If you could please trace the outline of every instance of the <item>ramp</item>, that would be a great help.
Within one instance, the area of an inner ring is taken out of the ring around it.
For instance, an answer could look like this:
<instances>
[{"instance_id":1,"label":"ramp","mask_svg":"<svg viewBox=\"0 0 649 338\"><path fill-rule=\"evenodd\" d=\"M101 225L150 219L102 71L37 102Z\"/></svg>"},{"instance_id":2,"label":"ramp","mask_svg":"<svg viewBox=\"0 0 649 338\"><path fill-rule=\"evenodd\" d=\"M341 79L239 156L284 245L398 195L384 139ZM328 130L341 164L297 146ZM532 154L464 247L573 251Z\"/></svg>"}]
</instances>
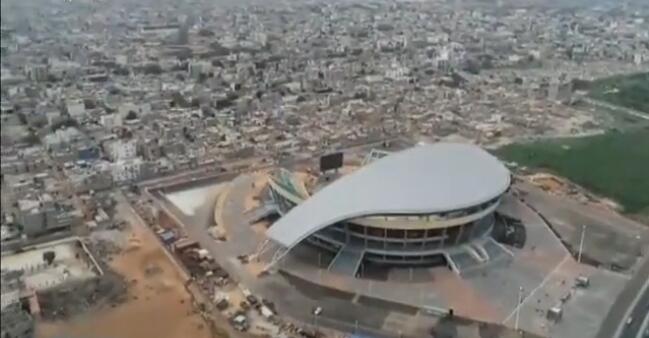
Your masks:
<instances>
[{"instance_id":1,"label":"ramp","mask_svg":"<svg viewBox=\"0 0 649 338\"><path fill-rule=\"evenodd\" d=\"M266 203L248 211L247 214L248 223L251 224L258 222L268 217L279 213L277 208L278 208L276 204L272 203Z\"/></svg>"},{"instance_id":2,"label":"ramp","mask_svg":"<svg viewBox=\"0 0 649 338\"><path fill-rule=\"evenodd\" d=\"M341 274L355 277L364 255L364 251L362 248L349 244L342 247L336 256L330 264L328 270Z\"/></svg>"},{"instance_id":3,"label":"ramp","mask_svg":"<svg viewBox=\"0 0 649 338\"><path fill-rule=\"evenodd\" d=\"M509 258L513 255L509 252L499 244L494 241L493 239L489 238L483 245L484 250L486 250L491 260L497 260L503 258Z\"/></svg>"},{"instance_id":4,"label":"ramp","mask_svg":"<svg viewBox=\"0 0 649 338\"><path fill-rule=\"evenodd\" d=\"M469 252L465 250L460 251L449 254L449 258L453 261L457 269L460 274L465 271L469 269L480 265L480 262L473 257Z\"/></svg>"}]
</instances>

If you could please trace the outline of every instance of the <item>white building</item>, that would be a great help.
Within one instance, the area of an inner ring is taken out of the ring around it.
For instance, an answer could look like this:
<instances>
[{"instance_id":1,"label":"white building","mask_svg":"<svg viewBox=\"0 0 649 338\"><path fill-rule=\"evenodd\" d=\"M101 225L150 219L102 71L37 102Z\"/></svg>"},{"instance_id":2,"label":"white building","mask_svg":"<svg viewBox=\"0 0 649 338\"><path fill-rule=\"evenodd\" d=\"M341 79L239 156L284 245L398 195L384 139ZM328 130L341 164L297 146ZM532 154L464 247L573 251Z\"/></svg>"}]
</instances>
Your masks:
<instances>
[{"instance_id":1,"label":"white building","mask_svg":"<svg viewBox=\"0 0 649 338\"><path fill-rule=\"evenodd\" d=\"M123 125L122 121L122 117L120 114L116 114L112 114L102 115L100 118L100 122L106 129L110 130L116 127L119 127Z\"/></svg>"},{"instance_id":2,"label":"white building","mask_svg":"<svg viewBox=\"0 0 649 338\"><path fill-rule=\"evenodd\" d=\"M445 45L438 51L438 56L434 59L434 63L438 69L442 70L446 70L450 67L455 67L463 63L466 57L466 51L463 45L453 42L451 44Z\"/></svg>"},{"instance_id":3,"label":"white building","mask_svg":"<svg viewBox=\"0 0 649 338\"><path fill-rule=\"evenodd\" d=\"M49 73L46 65L33 65L25 67L25 74L27 78L33 81L38 81L38 82L47 80Z\"/></svg>"},{"instance_id":4,"label":"white building","mask_svg":"<svg viewBox=\"0 0 649 338\"><path fill-rule=\"evenodd\" d=\"M211 68L211 64L208 63L203 61L198 61L200 62L190 62L188 66L188 74L191 78L196 79L197 79L201 76L200 75L209 73L209 72Z\"/></svg>"},{"instance_id":5,"label":"white building","mask_svg":"<svg viewBox=\"0 0 649 338\"><path fill-rule=\"evenodd\" d=\"M60 149L68 147L72 143L80 141L84 136L77 128L73 127L69 127L64 129L59 129L52 133L48 134L43 138L43 142L48 149Z\"/></svg>"},{"instance_id":6,"label":"white building","mask_svg":"<svg viewBox=\"0 0 649 338\"><path fill-rule=\"evenodd\" d=\"M110 144L108 148L111 159L116 162L133 159L137 156L137 140L132 139L130 140L115 140Z\"/></svg>"},{"instance_id":7,"label":"white building","mask_svg":"<svg viewBox=\"0 0 649 338\"><path fill-rule=\"evenodd\" d=\"M66 106L68 114L74 119L78 119L86 115L85 104L84 106L83 100L78 99L76 100L69 100L66 102Z\"/></svg>"},{"instance_id":8,"label":"white building","mask_svg":"<svg viewBox=\"0 0 649 338\"><path fill-rule=\"evenodd\" d=\"M404 80L408 78L409 70L409 69L396 62L393 62L390 67L386 70L385 77L391 79L395 81L399 81Z\"/></svg>"},{"instance_id":9,"label":"white building","mask_svg":"<svg viewBox=\"0 0 649 338\"><path fill-rule=\"evenodd\" d=\"M139 158L133 158L126 160L121 160L112 164L111 167L111 174L114 182L121 183L138 179L140 177L143 161Z\"/></svg>"}]
</instances>

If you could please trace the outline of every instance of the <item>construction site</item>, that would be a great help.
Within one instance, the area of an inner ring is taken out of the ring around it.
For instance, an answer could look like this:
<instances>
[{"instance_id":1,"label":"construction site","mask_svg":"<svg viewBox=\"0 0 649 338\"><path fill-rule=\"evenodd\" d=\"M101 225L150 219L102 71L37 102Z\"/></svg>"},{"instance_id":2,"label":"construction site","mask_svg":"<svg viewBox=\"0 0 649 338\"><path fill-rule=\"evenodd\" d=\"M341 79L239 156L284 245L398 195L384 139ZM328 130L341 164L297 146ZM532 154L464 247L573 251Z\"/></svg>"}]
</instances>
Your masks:
<instances>
[{"instance_id":1,"label":"construction site","mask_svg":"<svg viewBox=\"0 0 649 338\"><path fill-rule=\"evenodd\" d=\"M468 268L459 275L443 269L392 269L388 271L366 266L355 276L342 276L329 270L334 256L305 245L298 246L277 265L278 273L268 273L265 259L256 255L274 219L254 220L254 210L261 207L270 177L278 172L275 167L240 173L230 173L204 180L188 180L147 187L139 201L157 213L151 215L152 223L159 224L158 235L189 269L199 285L211 285L204 290L234 327L251 332L284 332L282 325L273 326L273 317L288 318L313 329L334 328L344 332L360 332L379 337L419 337L430 334L433 330L461 332L463 337L491 337L487 331L498 331L497 337L507 336L512 328L524 329L528 336L576 335L575 322L583 323L578 330L587 336L594 336L598 329L597 322L586 318L602 318L628 278L627 271L637 266L638 257L646 248L647 230L590 200L567 209L562 192L572 189L569 184L553 180L517 178L511 193L505 196L496 216L504 227L494 229L493 237L509 251L508 258ZM344 175L363 165L369 152L366 148L347 157L339 173ZM307 160L288 167L297 177L312 185L316 170ZM631 244L625 247L597 245L605 234ZM553 186L555 190L534 186L534 182ZM582 224L587 224L587 231L582 234ZM454 315L452 321L448 316L450 309ZM290 294L289 299L275 296Z\"/></svg>"},{"instance_id":2,"label":"construction site","mask_svg":"<svg viewBox=\"0 0 649 338\"><path fill-rule=\"evenodd\" d=\"M333 174L320 175L312 158L282 165L225 172L214 175L148 182L135 189L123 189L112 194L116 206L110 213L110 221L94 225L81 235L36 245L2 255L2 267L21 272L18 301L8 313L17 318L26 314L23 330L33 329L37 338L68 336L137 338L144 337L179 338L190 337L348 337L351 332L380 338L439 336L479 338L512 337L535 337L595 335L612 299L619 293L646 249L649 237L646 229L612 211L614 207L560 178L549 175L515 176L511 191L503 197L491 236L507 254L479 264L457 266L455 272L445 267L386 267L361 263L356 274L347 276L331 269L336 256L303 242L269 270L269 256L258 254L278 216L257 214L268 200L269 186L280 177L303 182L308 189L329 184L390 153L411 145L405 144L379 151L363 148L348 152L342 167ZM574 194L583 194L584 199L575 201Z\"/></svg>"},{"instance_id":3,"label":"construction site","mask_svg":"<svg viewBox=\"0 0 649 338\"><path fill-rule=\"evenodd\" d=\"M140 221L128 205L120 205L118 213L124 218L124 228L120 230L97 230L89 239L91 248L99 252L100 263L105 272L93 282L94 292L90 298L79 297L81 288L77 285L71 284L61 287L56 293L46 294L42 297L42 302L47 307L67 309L49 314L44 312L37 322L36 336L44 338L63 336L102 337L111 336L129 338L152 337L174 338L187 337L226 337L227 333L215 331L201 313L198 304L186 287L187 278L178 272L178 268L161 248L155 237L141 224L133 223ZM142 325L142 323L156 323L156 325Z\"/></svg>"}]
</instances>

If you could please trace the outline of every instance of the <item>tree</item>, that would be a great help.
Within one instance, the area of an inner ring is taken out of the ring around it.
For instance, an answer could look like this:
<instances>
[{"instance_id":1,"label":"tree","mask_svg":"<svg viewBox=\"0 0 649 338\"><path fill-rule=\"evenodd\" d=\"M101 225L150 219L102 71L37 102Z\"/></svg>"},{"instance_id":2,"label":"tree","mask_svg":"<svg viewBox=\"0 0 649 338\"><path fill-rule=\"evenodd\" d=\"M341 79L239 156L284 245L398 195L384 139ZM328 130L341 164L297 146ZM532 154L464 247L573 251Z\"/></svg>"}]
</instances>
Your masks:
<instances>
[{"instance_id":1,"label":"tree","mask_svg":"<svg viewBox=\"0 0 649 338\"><path fill-rule=\"evenodd\" d=\"M40 139L39 138L35 133L31 132L23 138L22 141L30 145L35 145L40 143Z\"/></svg>"},{"instance_id":2,"label":"tree","mask_svg":"<svg viewBox=\"0 0 649 338\"><path fill-rule=\"evenodd\" d=\"M113 74L123 76L127 76L130 74L130 70L128 68L120 66L118 66L113 70Z\"/></svg>"},{"instance_id":3,"label":"tree","mask_svg":"<svg viewBox=\"0 0 649 338\"><path fill-rule=\"evenodd\" d=\"M19 120L23 125L27 125L27 118L24 112L18 112L17 115Z\"/></svg>"},{"instance_id":4,"label":"tree","mask_svg":"<svg viewBox=\"0 0 649 338\"><path fill-rule=\"evenodd\" d=\"M139 193L139 189L138 185L134 184L131 184L130 187L129 186L131 192L137 194Z\"/></svg>"},{"instance_id":5,"label":"tree","mask_svg":"<svg viewBox=\"0 0 649 338\"><path fill-rule=\"evenodd\" d=\"M53 131L55 131L61 128L64 128L73 127L77 128L79 125L77 121L73 119L68 118L66 119L60 120L52 124L51 129Z\"/></svg>"},{"instance_id":6,"label":"tree","mask_svg":"<svg viewBox=\"0 0 649 338\"><path fill-rule=\"evenodd\" d=\"M53 262L56 256L56 253L53 251L47 251L43 253L43 257L44 263L45 261L47 265L51 265Z\"/></svg>"},{"instance_id":7,"label":"tree","mask_svg":"<svg viewBox=\"0 0 649 338\"><path fill-rule=\"evenodd\" d=\"M83 100L84 105L85 109L94 109L97 107L96 103L93 99L89 99L87 98Z\"/></svg>"},{"instance_id":8,"label":"tree","mask_svg":"<svg viewBox=\"0 0 649 338\"><path fill-rule=\"evenodd\" d=\"M145 74L150 74L157 75L162 73L162 68L160 65L153 63L145 65L143 70Z\"/></svg>"},{"instance_id":9,"label":"tree","mask_svg":"<svg viewBox=\"0 0 649 338\"><path fill-rule=\"evenodd\" d=\"M210 37L215 35L215 33L209 30L205 29L201 29L200 31L199 29L198 35L202 37Z\"/></svg>"},{"instance_id":10,"label":"tree","mask_svg":"<svg viewBox=\"0 0 649 338\"><path fill-rule=\"evenodd\" d=\"M125 118L127 120L134 120L138 118L136 111L131 110L130 109Z\"/></svg>"}]
</instances>

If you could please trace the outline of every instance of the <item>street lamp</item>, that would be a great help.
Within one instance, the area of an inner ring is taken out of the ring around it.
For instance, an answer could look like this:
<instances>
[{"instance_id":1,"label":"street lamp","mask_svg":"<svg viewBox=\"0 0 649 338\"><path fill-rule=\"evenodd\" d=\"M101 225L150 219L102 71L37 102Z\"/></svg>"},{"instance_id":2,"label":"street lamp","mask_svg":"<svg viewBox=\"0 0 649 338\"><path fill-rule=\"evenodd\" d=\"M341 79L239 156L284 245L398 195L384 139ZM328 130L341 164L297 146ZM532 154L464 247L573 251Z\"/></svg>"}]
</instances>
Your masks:
<instances>
[{"instance_id":1,"label":"street lamp","mask_svg":"<svg viewBox=\"0 0 649 338\"><path fill-rule=\"evenodd\" d=\"M584 242L586 229L587 227L586 225L582 225L582 229L580 241L578 254L578 258L577 259L578 263L581 263L581 260Z\"/></svg>"},{"instance_id":2,"label":"street lamp","mask_svg":"<svg viewBox=\"0 0 649 338\"><path fill-rule=\"evenodd\" d=\"M521 310L521 308L523 292L523 286L519 287L518 297L518 301L516 311L515 323L514 327L517 332L519 328L520 308Z\"/></svg>"},{"instance_id":3,"label":"street lamp","mask_svg":"<svg viewBox=\"0 0 649 338\"><path fill-rule=\"evenodd\" d=\"M323 271L322 265L322 261L321 252L319 252L318 255L318 283L321 284L322 284L322 269Z\"/></svg>"},{"instance_id":4,"label":"street lamp","mask_svg":"<svg viewBox=\"0 0 649 338\"><path fill-rule=\"evenodd\" d=\"M313 311L313 325L316 332L317 334L318 330L317 318L322 312L322 308L318 306Z\"/></svg>"}]
</instances>

